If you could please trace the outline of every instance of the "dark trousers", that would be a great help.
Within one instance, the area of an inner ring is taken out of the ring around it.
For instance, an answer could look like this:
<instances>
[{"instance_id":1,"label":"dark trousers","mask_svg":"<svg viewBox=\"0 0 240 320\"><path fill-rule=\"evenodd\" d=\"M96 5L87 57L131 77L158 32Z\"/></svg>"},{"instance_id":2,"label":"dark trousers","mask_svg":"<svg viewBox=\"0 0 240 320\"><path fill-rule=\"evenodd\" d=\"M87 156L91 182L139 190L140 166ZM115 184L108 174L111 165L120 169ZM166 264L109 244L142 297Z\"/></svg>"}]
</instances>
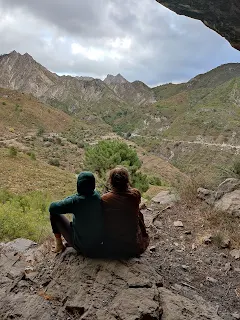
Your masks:
<instances>
[{"instance_id":1,"label":"dark trousers","mask_svg":"<svg viewBox=\"0 0 240 320\"><path fill-rule=\"evenodd\" d=\"M72 231L71 223L70 222L64 215L60 214L61 215L54 214L50 214L50 220L52 228L52 230L54 234L61 234L67 242L69 246L73 246Z\"/></svg>"}]
</instances>

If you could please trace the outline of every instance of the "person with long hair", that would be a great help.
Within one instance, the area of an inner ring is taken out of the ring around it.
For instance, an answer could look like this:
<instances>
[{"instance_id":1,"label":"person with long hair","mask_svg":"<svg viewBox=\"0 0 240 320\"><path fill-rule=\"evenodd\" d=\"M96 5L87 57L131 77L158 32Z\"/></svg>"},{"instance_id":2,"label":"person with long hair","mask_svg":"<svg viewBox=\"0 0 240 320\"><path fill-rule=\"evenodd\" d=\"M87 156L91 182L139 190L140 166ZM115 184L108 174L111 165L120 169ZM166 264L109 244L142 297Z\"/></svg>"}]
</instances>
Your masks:
<instances>
[{"instance_id":1,"label":"person with long hair","mask_svg":"<svg viewBox=\"0 0 240 320\"><path fill-rule=\"evenodd\" d=\"M110 191L102 196L103 213L104 221L104 248L108 256L113 257L133 257L140 256L145 251L149 244L149 238L145 226L143 216L139 209L139 207L141 200L141 195L138 189L131 188L129 174L126 168L121 167L110 170L109 179Z\"/></svg>"}]
</instances>

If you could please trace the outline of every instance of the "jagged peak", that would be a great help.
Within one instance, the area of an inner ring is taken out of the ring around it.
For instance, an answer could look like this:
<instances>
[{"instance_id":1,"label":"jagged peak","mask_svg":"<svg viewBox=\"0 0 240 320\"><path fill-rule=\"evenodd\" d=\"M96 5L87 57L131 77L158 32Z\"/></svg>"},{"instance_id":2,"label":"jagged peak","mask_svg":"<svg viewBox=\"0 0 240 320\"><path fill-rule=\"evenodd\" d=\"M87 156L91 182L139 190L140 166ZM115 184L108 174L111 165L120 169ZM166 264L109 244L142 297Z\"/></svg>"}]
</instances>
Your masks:
<instances>
[{"instance_id":1,"label":"jagged peak","mask_svg":"<svg viewBox=\"0 0 240 320\"><path fill-rule=\"evenodd\" d=\"M104 80L105 83L110 84L114 83L115 84L128 83L128 82L119 72L116 76L109 74L107 76Z\"/></svg>"}]
</instances>

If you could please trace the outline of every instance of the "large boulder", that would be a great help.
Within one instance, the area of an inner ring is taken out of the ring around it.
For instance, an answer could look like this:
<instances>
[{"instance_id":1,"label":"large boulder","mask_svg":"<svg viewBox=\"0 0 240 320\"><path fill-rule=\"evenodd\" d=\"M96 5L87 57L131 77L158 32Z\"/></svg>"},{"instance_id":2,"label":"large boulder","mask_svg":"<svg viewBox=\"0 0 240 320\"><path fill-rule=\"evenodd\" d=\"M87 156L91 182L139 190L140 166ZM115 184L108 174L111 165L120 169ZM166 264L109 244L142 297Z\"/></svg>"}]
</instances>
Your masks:
<instances>
[{"instance_id":1,"label":"large boulder","mask_svg":"<svg viewBox=\"0 0 240 320\"><path fill-rule=\"evenodd\" d=\"M236 217L240 217L240 180L238 179L232 178L228 178L223 182L219 185L216 191L209 190L204 188L198 188L197 193L199 198L203 200L207 203L214 206L214 208L220 211L226 212Z\"/></svg>"},{"instance_id":2,"label":"large boulder","mask_svg":"<svg viewBox=\"0 0 240 320\"><path fill-rule=\"evenodd\" d=\"M240 217L240 190L235 190L231 192L224 194L220 199L216 201L214 206L215 206L216 209L221 211L226 212L236 217Z\"/></svg>"},{"instance_id":3,"label":"large boulder","mask_svg":"<svg viewBox=\"0 0 240 320\"><path fill-rule=\"evenodd\" d=\"M240 180L235 178L228 178L219 185L216 191L215 195L215 199L218 200L224 195L227 193L229 193L237 189L240 189Z\"/></svg>"},{"instance_id":4,"label":"large boulder","mask_svg":"<svg viewBox=\"0 0 240 320\"><path fill-rule=\"evenodd\" d=\"M168 191L162 191L156 195L156 196L152 198L152 202L160 204L165 205L171 204L177 201L177 198L175 194L170 193L170 191L166 190Z\"/></svg>"},{"instance_id":5,"label":"large boulder","mask_svg":"<svg viewBox=\"0 0 240 320\"><path fill-rule=\"evenodd\" d=\"M176 13L200 20L208 27L214 30L227 39L231 44L236 49L240 50L240 1L238 0L211 0L213 1L205 0L155 0Z\"/></svg>"},{"instance_id":6,"label":"large boulder","mask_svg":"<svg viewBox=\"0 0 240 320\"><path fill-rule=\"evenodd\" d=\"M23 252L12 249L8 246L2 245L0 249L0 319L41 319L48 320L52 319L117 320L171 320L175 319L184 320L210 319L221 320L211 306L205 301L195 297L191 300L175 294L163 288L163 279L148 262L146 258L134 259L128 261L104 260L92 260L78 255L73 249L69 248L62 254L57 256L50 252L51 244L46 243L40 247L27 249Z\"/></svg>"},{"instance_id":7,"label":"large boulder","mask_svg":"<svg viewBox=\"0 0 240 320\"><path fill-rule=\"evenodd\" d=\"M202 200L203 200L209 204L213 204L215 200L214 193L214 191L208 189L202 188L198 188L197 191L197 197Z\"/></svg>"}]
</instances>

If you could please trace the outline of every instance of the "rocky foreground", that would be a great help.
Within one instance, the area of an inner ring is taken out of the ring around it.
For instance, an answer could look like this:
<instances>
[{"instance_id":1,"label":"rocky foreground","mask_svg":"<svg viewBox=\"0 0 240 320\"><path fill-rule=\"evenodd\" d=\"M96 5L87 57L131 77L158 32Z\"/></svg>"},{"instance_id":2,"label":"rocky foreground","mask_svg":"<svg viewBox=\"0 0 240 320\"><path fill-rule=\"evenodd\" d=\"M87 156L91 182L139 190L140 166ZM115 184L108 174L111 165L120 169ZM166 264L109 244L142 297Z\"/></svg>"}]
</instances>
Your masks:
<instances>
[{"instance_id":1,"label":"rocky foreground","mask_svg":"<svg viewBox=\"0 0 240 320\"><path fill-rule=\"evenodd\" d=\"M77 255L73 249L67 249L63 254L56 256L49 254L47 244L34 249L33 243L24 239L19 239L12 243L2 246L1 255L1 265L0 314L1 319L87 319L110 320L121 319L125 320L176 319L222 319L217 315L217 311L198 295L189 299L175 293L163 287L163 278L151 265L145 257L128 261L107 261L86 259Z\"/></svg>"},{"instance_id":2,"label":"rocky foreground","mask_svg":"<svg viewBox=\"0 0 240 320\"><path fill-rule=\"evenodd\" d=\"M208 218L204 210L199 204L192 207L177 202L177 197L164 190L161 194L154 198L151 205L143 210L145 219L151 238L151 244L148 250L140 259L125 260L94 260L82 257L71 248L66 249L64 253L56 255L51 252L52 239L39 246L28 240L21 239L5 244L0 244L0 319L47 319L136 320L190 320L224 319L229 320L240 319L240 251L237 244L230 239L217 237L209 227L207 223ZM238 182L234 180L229 180L215 192L215 202L239 188ZM213 193L201 190L203 194L212 199ZM234 209L235 219L235 225L240 223ZM224 188L224 192L219 193Z\"/></svg>"}]
</instances>

